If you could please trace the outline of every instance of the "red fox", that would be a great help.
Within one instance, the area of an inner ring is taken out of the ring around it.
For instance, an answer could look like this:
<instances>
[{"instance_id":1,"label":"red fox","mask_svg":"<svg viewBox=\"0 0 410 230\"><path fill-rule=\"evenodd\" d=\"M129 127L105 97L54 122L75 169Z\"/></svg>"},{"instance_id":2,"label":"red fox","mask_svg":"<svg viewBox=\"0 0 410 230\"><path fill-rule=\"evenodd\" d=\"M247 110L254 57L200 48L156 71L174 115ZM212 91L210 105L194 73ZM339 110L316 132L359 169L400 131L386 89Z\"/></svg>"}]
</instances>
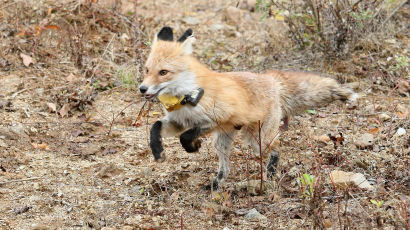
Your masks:
<instances>
[{"instance_id":1,"label":"red fox","mask_svg":"<svg viewBox=\"0 0 410 230\"><path fill-rule=\"evenodd\" d=\"M152 99L156 97L162 102L165 109L166 116L153 124L150 133L150 147L156 161L163 162L165 158L162 145L162 137L166 137L180 135L180 143L187 152L194 152L199 150L201 143L198 138L209 133L215 133L214 143L219 159L219 171L211 186L215 189L229 174L229 156L234 137L241 129L243 134L255 153L259 153L259 146L255 138L261 124L261 130L262 149L271 155L266 169L269 176L273 175L278 161L278 154L271 145L272 141L278 137L281 121L291 115L310 108L324 105L335 100L353 100L358 96L351 89L338 84L336 80L319 76L314 74L301 72L289 72L276 70L260 74L248 72L231 72L221 73L210 70L192 55L194 39L192 30L188 29L178 40L174 41L172 27L163 27L155 37L146 64L146 73L139 89L146 99Z\"/></svg>"}]
</instances>

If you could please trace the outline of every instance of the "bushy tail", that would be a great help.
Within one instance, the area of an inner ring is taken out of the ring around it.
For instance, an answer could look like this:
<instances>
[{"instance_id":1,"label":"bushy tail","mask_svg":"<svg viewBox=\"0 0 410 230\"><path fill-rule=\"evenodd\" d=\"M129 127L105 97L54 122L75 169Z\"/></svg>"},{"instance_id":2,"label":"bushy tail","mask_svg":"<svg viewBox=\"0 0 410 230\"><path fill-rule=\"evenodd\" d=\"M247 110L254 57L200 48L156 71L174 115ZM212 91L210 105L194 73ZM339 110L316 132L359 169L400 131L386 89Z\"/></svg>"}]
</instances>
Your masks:
<instances>
[{"instance_id":1,"label":"bushy tail","mask_svg":"<svg viewBox=\"0 0 410 230\"><path fill-rule=\"evenodd\" d=\"M289 72L281 73L280 79L283 85L282 94L282 104L286 116L294 114L304 110L327 105L327 104L336 100L340 100L344 101L348 100L353 101L357 99L358 95L352 90L351 86L341 85L334 79L323 77L313 74L307 73Z\"/></svg>"}]
</instances>

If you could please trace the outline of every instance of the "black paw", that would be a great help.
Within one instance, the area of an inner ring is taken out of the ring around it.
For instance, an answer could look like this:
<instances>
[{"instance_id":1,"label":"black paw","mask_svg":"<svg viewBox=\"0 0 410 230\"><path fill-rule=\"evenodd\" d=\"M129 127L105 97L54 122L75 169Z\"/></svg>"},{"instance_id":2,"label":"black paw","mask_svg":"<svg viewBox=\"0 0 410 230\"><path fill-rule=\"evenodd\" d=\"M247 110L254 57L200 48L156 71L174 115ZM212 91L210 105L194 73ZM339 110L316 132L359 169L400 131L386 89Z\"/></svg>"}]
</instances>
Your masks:
<instances>
[{"instance_id":1,"label":"black paw","mask_svg":"<svg viewBox=\"0 0 410 230\"><path fill-rule=\"evenodd\" d=\"M278 163L279 158L279 154L276 152L275 152L270 155L270 157L269 162L267 166L267 176L268 178L272 178L275 175Z\"/></svg>"},{"instance_id":2,"label":"black paw","mask_svg":"<svg viewBox=\"0 0 410 230\"><path fill-rule=\"evenodd\" d=\"M158 157L161 156L162 151L164 151L164 149L161 144L162 143L151 143L150 145L152 153L153 155L154 153L154 157L157 158L158 155Z\"/></svg>"},{"instance_id":3,"label":"black paw","mask_svg":"<svg viewBox=\"0 0 410 230\"><path fill-rule=\"evenodd\" d=\"M188 144L184 144L182 145L187 152L189 153L196 152L200 149L201 145L201 140L198 139Z\"/></svg>"},{"instance_id":4,"label":"black paw","mask_svg":"<svg viewBox=\"0 0 410 230\"><path fill-rule=\"evenodd\" d=\"M180 138L180 142L183 147L188 153L197 152L201 146L201 141L197 139L201 131L199 127L195 127L193 128L188 130L182 134L181 134Z\"/></svg>"},{"instance_id":5,"label":"black paw","mask_svg":"<svg viewBox=\"0 0 410 230\"><path fill-rule=\"evenodd\" d=\"M215 178L212 183L205 186L204 185L204 190L210 191L213 190L217 190L218 188L218 182Z\"/></svg>"}]
</instances>

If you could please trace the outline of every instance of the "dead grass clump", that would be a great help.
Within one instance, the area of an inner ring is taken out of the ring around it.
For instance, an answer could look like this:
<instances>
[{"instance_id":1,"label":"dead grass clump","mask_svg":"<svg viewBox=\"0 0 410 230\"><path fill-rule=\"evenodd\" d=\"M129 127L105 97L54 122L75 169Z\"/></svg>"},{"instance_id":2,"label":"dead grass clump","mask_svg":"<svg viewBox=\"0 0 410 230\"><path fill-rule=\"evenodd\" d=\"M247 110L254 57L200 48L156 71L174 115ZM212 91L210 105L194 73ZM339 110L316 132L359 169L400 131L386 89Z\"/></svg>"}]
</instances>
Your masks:
<instances>
[{"instance_id":1,"label":"dead grass clump","mask_svg":"<svg viewBox=\"0 0 410 230\"><path fill-rule=\"evenodd\" d=\"M260 10L264 11L275 17L284 17L285 21L289 28L289 36L298 48L304 50L307 56L312 51L312 58L333 66L338 66L338 70L348 74L363 77L372 77L380 75L377 81L392 88L399 88L399 85L403 85L403 81L408 81L409 67L409 57L406 50L401 49L407 43L403 33L407 24L408 18L397 18L396 14L406 2L402 0L392 1L379 1L365 0L353 1L349 0L335 1L312 0L306 1L288 1L262 0L257 2ZM401 95L408 95L408 86L402 94L403 89L399 89ZM392 38L394 34L398 39ZM348 67L353 64L353 68Z\"/></svg>"},{"instance_id":2,"label":"dead grass clump","mask_svg":"<svg viewBox=\"0 0 410 230\"><path fill-rule=\"evenodd\" d=\"M20 1L2 8L4 22L0 28L3 45L0 48L1 68L9 73L18 72L30 77L23 84L30 85L42 84L46 91L36 92L38 97L43 93L49 96L48 103L55 103L56 110L83 110L86 105L91 103L97 92L124 85L128 88L137 83L140 70L141 57L143 52L135 51L145 47L143 41L144 33L139 29L137 17L125 16L114 10L105 8L98 4L93 4L89 2L73 1L55 2ZM23 65L21 61L22 55L29 59ZM66 104L70 108L63 108Z\"/></svg>"}]
</instances>

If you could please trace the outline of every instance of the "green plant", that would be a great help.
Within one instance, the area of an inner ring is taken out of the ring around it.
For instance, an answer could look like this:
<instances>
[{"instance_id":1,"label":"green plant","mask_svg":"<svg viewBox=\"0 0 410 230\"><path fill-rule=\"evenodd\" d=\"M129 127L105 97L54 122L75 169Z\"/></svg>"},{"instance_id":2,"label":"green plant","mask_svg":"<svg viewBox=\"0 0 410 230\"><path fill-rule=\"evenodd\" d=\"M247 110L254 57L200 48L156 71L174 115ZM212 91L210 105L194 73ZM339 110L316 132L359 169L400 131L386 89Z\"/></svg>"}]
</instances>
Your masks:
<instances>
[{"instance_id":1,"label":"green plant","mask_svg":"<svg viewBox=\"0 0 410 230\"><path fill-rule=\"evenodd\" d=\"M370 10L367 9L367 10L360 9L358 12L352 11L353 12L349 12L349 16L353 18L357 23L358 26L362 29L365 21L371 19L373 16Z\"/></svg>"},{"instance_id":2,"label":"green plant","mask_svg":"<svg viewBox=\"0 0 410 230\"><path fill-rule=\"evenodd\" d=\"M214 192L212 193L213 199L215 202L224 206L228 206L227 207L231 205L230 199L231 197L231 193L228 191L224 191L224 192L217 193L219 192Z\"/></svg>"},{"instance_id":3,"label":"green plant","mask_svg":"<svg viewBox=\"0 0 410 230\"><path fill-rule=\"evenodd\" d=\"M256 3L256 7L255 7L257 11L259 11L263 13L262 18L263 21L270 13L270 8L272 4L273 3L269 0L257 0Z\"/></svg>"},{"instance_id":4,"label":"green plant","mask_svg":"<svg viewBox=\"0 0 410 230\"><path fill-rule=\"evenodd\" d=\"M396 64L393 68L393 71L397 72L398 71L403 70L401 69L405 68L409 66L409 61L406 56L399 56L401 57L396 57L395 60Z\"/></svg>"},{"instance_id":5,"label":"green plant","mask_svg":"<svg viewBox=\"0 0 410 230\"><path fill-rule=\"evenodd\" d=\"M384 201L382 200L377 200L371 199L370 202L375 205L378 209L380 209L384 203Z\"/></svg>"},{"instance_id":6,"label":"green plant","mask_svg":"<svg viewBox=\"0 0 410 230\"><path fill-rule=\"evenodd\" d=\"M100 83L102 82L99 80L97 80L90 85L96 90L100 90L101 88Z\"/></svg>"},{"instance_id":7,"label":"green plant","mask_svg":"<svg viewBox=\"0 0 410 230\"><path fill-rule=\"evenodd\" d=\"M133 88L136 86L137 82L137 76L136 71L135 71L131 68L120 67L116 72L116 74L115 74L121 81L123 86L127 88Z\"/></svg>"},{"instance_id":8,"label":"green plant","mask_svg":"<svg viewBox=\"0 0 410 230\"><path fill-rule=\"evenodd\" d=\"M301 184L302 194L305 197L312 197L314 192L314 186L315 180L314 176L310 174L305 173L300 177L298 179Z\"/></svg>"},{"instance_id":9,"label":"green plant","mask_svg":"<svg viewBox=\"0 0 410 230\"><path fill-rule=\"evenodd\" d=\"M317 112L313 109L309 109L307 110L306 111L306 112L312 115L315 115Z\"/></svg>"}]
</instances>

